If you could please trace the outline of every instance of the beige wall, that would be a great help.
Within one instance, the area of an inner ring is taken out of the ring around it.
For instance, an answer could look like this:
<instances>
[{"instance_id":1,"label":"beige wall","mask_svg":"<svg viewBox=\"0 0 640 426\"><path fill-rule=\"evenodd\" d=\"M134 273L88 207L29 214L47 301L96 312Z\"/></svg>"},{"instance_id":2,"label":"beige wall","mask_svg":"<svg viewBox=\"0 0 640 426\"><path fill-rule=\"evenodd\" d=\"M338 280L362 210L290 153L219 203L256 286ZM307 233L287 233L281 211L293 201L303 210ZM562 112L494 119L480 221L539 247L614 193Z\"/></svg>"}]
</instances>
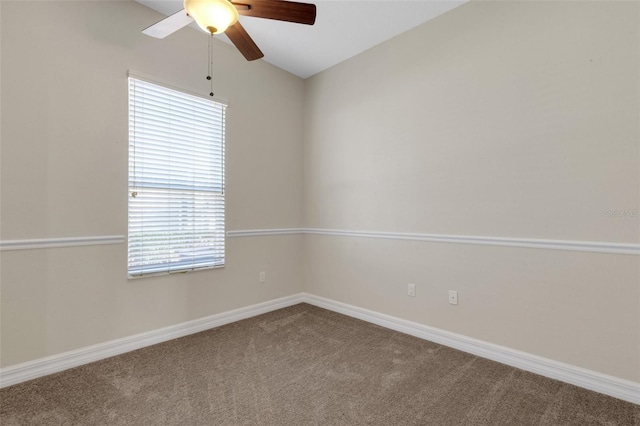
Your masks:
<instances>
[{"instance_id":1,"label":"beige wall","mask_svg":"<svg viewBox=\"0 0 640 426\"><path fill-rule=\"evenodd\" d=\"M193 29L185 29L161 41L143 35L139 32L162 16L134 2L15 2L1 1L2 18L1 227L1 240L118 235L127 234L127 158L128 152L127 71L131 69L188 90L208 95L207 68L207 36ZM126 244L71 248L1 252L1 363L6 366L300 292L301 236L228 239L226 268L167 277L126 280ZM301 226L303 80L261 61L249 63L231 46L216 41L214 69L216 95L229 100L227 152L227 230ZM258 272L267 271L267 284L258 284Z\"/></svg>"},{"instance_id":2,"label":"beige wall","mask_svg":"<svg viewBox=\"0 0 640 426\"><path fill-rule=\"evenodd\" d=\"M606 217L605 210L639 208L639 3L609 2L472 2L305 81L260 61L248 64L231 46L216 42L216 94L230 101L227 154L227 230L296 227L639 243L639 219ZM0 252L1 366L6 366L304 291L630 380L640 381L640 264L638 256L311 235L229 238L225 269L130 281L126 279L126 245ZM187 28L160 42L138 32L161 16L132 2L1 2L1 240L126 234L127 102L126 70L132 69L192 91L206 93L206 36ZM460 305L446 303L447 289L459 290ZM405 296L408 281L417 285L416 298ZM268 284L257 284L258 271L267 271Z\"/></svg>"},{"instance_id":3,"label":"beige wall","mask_svg":"<svg viewBox=\"0 0 640 426\"><path fill-rule=\"evenodd\" d=\"M305 226L315 228L628 243L640 242L639 217L609 217L606 210L639 209L640 13L638 2L472 2L313 77L306 81L304 175ZM311 293L627 379L640 382L640 264L638 256L309 235L305 237L306 264L304 284ZM447 304L447 290L459 290L459 306ZM416 298L406 297L407 283L416 283Z\"/></svg>"}]
</instances>

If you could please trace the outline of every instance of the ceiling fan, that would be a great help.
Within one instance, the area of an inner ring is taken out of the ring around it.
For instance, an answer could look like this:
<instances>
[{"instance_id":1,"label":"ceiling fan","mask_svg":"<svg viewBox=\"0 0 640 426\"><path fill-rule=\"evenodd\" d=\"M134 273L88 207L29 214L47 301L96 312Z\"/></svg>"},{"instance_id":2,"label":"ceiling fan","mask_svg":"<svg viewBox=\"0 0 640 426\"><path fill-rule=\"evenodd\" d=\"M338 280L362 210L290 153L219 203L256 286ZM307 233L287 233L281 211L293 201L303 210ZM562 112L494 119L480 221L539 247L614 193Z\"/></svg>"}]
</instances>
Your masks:
<instances>
[{"instance_id":1,"label":"ceiling fan","mask_svg":"<svg viewBox=\"0 0 640 426\"><path fill-rule=\"evenodd\" d=\"M314 24L316 16L316 6L311 4L279 0L184 0L184 9L177 12L143 30L144 34L157 38L163 38L189 24L195 20L200 28L211 35L225 33L232 42L248 61L256 60L265 56L258 47L238 20L238 15L277 20L310 25Z\"/></svg>"}]
</instances>

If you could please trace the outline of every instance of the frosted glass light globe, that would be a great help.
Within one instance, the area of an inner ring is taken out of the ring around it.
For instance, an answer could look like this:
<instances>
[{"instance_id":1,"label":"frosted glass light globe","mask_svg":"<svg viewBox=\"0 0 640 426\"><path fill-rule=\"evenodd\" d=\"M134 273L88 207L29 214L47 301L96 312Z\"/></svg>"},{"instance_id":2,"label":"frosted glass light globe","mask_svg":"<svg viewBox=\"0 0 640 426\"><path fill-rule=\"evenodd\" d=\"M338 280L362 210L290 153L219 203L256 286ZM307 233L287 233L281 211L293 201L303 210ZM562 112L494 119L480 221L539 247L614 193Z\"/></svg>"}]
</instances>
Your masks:
<instances>
[{"instance_id":1,"label":"frosted glass light globe","mask_svg":"<svg viewBox=\"0 0 640 426\"><path fill-rule=\"evenodd\" d=\"M194 19L200 28L209 33L216 34L223 33L230 26L236 23L238 19L238 13L234 5L227 0L184 0L184 7L189 15Z\"/></svg>"}]
</instances>

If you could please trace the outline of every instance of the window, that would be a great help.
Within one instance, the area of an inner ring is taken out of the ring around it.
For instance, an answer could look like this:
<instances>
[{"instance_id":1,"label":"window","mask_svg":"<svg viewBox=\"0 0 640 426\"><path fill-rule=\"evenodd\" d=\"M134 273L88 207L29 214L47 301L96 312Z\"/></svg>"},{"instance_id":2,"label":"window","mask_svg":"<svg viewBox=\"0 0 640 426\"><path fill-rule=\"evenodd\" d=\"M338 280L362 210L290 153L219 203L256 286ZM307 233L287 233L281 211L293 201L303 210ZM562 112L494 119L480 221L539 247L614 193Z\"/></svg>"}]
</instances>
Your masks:
<instances>
[{"instance_id":1,"label":"window","mask_svg":"<svg viewBox=\"0 0 640 426\"><path fill-rule=\"evenodd\" d=\"M224 177L225 115L226 104L184 93L129 76L129 186L128 209L128 273L130 277L186 271L223 266L225 257L225 214Z\"/></svg>"}]
</instances>

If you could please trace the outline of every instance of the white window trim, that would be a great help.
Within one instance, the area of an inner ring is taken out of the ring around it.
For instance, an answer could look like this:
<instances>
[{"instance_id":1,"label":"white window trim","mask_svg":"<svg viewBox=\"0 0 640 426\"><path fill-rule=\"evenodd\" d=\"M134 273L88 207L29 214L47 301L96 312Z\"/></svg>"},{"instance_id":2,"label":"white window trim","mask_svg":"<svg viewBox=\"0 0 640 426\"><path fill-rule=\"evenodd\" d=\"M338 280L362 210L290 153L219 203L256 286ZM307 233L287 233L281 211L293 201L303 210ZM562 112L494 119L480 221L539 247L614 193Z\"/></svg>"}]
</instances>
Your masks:
<instances>
[{"instance_id":1,"label":"white window trim","mask_svg":"<svg viewBox=\"0 0 640 426\"><path fill-rule=\"evenodd\" d=\"M229 111L228 104L228 100L223 98L207 96L187 90L145 75L141 73L130 70L127 74L128 77L188 95L193 96L217 103L224 106L224 116L226 117ZM222 256L223 262L222 264L178 270L153 272L131 275L129 272L129 253L127 256L127 273L128 279L140 279L168 275L181 274L192 272L224 268L226 261L226 242L223 242L224 247L222 251ZM226 217L226 198L225 193L226 171L225 158L227 132L225 128L222 144L223 153L222 156L222 194L223 198L222 205ZM226 240L226 219L225 217L222 233ZM130 183L128 177L128 197L130 197ZM127 210L129 215L129 200L127 200ZM131 161L128 156L128 167ZM127 234L127 244L130 238ZM129 78L127 84L129 88ZM128 222L128 229L129 227L129 219Z\"/></svg>"},{"instance_id":2,"label":"white window trim","mask_svg":"<svg viewBox=\"0 0 640 426\"><path fill-rule=\"evenodd\" d=\"M129 77L140 80L157 85L173 90L177 91L193 96L202 98L208 100L212 100L215 102L222 104L226 106L226 110L229 111L229 103L228 99L222 97L205 95L204 94L189 90L179 86L177 86L162 80L145 74L134 70L129 70L127 73L127 77Z\"/></svg>"}]
</instances>

